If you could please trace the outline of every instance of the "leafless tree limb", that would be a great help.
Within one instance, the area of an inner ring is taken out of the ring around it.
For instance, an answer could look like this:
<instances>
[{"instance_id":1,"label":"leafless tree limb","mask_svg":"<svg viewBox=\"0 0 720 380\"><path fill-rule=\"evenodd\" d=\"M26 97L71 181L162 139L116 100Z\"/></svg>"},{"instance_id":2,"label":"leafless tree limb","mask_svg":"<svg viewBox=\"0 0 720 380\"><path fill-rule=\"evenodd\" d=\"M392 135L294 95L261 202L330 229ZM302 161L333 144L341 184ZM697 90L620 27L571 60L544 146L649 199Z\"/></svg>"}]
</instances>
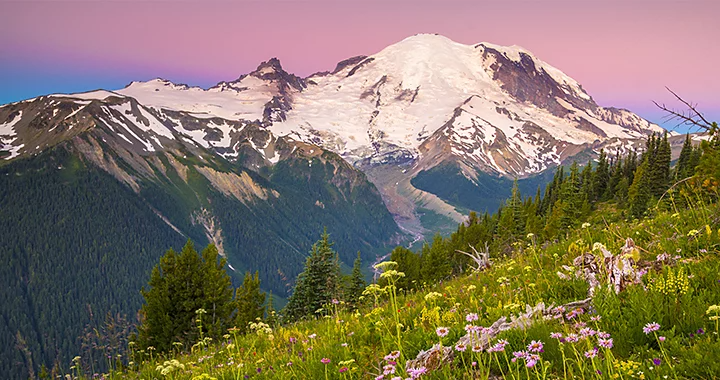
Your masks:
<instances>
[{"instance_id":1,"label":"leafless tree limb","mask_svg":"<svg viewBox=\"0 0 720 380\"><path fill-rule=\"evenodd\" d=\"M704 115L697 110L697 104L690 103L682 98L670 89L666 87L667 90L679 101L687 107L687 110L678 110L668 107L663 103L661 104L655 101L652 102L659 108L669 114L664 118L669 121L677 120L680 122L676 125L693 125L709 132L713 130L713 123L709 122L704 116Z\"/></svg>"}]
</instances>

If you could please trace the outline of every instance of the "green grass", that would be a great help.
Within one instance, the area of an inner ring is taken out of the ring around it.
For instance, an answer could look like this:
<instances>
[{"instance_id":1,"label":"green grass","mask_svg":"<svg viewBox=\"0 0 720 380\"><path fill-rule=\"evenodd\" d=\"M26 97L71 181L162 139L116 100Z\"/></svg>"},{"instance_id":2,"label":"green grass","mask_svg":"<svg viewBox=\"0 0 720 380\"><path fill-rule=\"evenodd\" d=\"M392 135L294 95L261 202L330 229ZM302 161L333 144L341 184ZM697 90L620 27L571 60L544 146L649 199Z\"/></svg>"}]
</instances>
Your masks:
<instances>
[{"instance_id":1,"label":"green grass","mask_svg":"<svg viewBox=\"0 0 720 380\"><path fill-rule=\"evenodd\" d=\"M465 332L466 318L471 313L479 316L474 325L487 327L501 317L515 315L541 302L547 305L558 305L586 298L588 285L580 279L563 280L556 273L566 271L578 253L590 251L594 243L601 243L616 255L627 237L632 237L640 248L640 264L651 264L642 284L631 286L619 294L602 289L595 295L592 308L568 319L568 309L557 319L537 319L528 329L506 331L492 340L507 339L507 345L502 352L455 352L454 361L435 367L429 366L422 378L440 379L485 378L489 375L512 379L576 378L661 379L669 378L710 379L720 375L720 344L714 312L706 313L711 306L720 304L720 231L716 222L719 212L717 204L679 212L664 212L649 220L624 222L611 207L602 208L588 226L567 232L566 238L543 246L536 244L531 237L516 246L512 256L494 258L493 267L481 273L472 273L410 293L396 288L397 299L392 299L390 288L370 287L364 305L359 311L344 310L343 305L329 305L327 317L290 325L267 328L260 326L252 333L241 337L230 331L223 342L212 342L166 357L150 352L134 352L133 363L107 376L112 378L231 379L375 379L389 363L384 357L398 350L393 376L410 377L404 363L438 343L451 348ZM512 360L514 351L526 351L533 341L541 341L544 346L535 365L527 368L528 359ZM550 333L579 334L585 326L596 332L573 343L550 338ZM654 264L656 256L664 253L678 257L676 264L669 266ZM609 333L613 340L612 349L599 346L597 332ZM644 334L642 327L651 322L660 323L659 331ZM447 327L450 333L441 338L436 333L437 327Z\"/></svg>"}]
</instances>

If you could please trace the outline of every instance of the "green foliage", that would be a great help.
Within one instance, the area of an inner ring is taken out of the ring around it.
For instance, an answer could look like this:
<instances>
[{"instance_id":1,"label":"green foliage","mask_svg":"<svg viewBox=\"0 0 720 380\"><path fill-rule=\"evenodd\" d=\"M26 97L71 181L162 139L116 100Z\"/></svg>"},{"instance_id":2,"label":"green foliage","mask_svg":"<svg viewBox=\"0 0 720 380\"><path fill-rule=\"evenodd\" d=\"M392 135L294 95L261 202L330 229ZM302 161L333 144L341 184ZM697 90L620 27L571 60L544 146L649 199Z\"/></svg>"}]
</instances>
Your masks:
<instances>
[{"instance_id":1,"label":"green foliage","mask_svg":"<svg viewBox=\"0 0 720 380\"><path fill-rule=\"evenodd\" d=\"M224 258L220 258L214 245L210 245L204 249L200 255L196 251L192 242L188 241L179 254L170 248L152 271L148 285L149 289L143 288L142 293L146 303L140 309L141 322L138 328L137 344L140 349L146 350L151 346L159 352L167 352L173 349L173 343L179 342L188 348L206 336L218 340L231 324L231 315L233 311L231 282L224 269L225 263ZM198 310L205 312L197 315ZM197 324L202 326L199 330Z\"/></svg>"},{"instance_id":2,"label":"green foliage","mask_svg":"<svg viewBox=\"0 0 720 380\"><path fill-rule=\"evenodd\" d=\"M265 293L260 290L260 280L257 270L254 275L246 272L242 285L236 289L235 296L236 311L234 319L234 325L238 328L239 332L243 333L248 332L249 324L259 319L263 319L266 312L265 307L266 297ZM268 305L271 306L272 298L268 299Z\"/></svg>"},{"instance_id":3,"label":"green foliage","mask_svg":"<svg viewBox=\"0 0 720 380\"><path fill-rule=\"evenodd\" d=\"M359 251L353 265L352 271L348 279L346 288L344 292L344 301L352 307L355 308L359 305L360 299L364 290L367 285L362 272L362 262L360 253Z\"/></svg>"},{"instance_id":4,"label":"green foliage","mask_svg":"<svg viewBox=\"0 0 720 380\"><path fill-rule=\"evenodd\" d=\"M312 317L334 299L339 297L340 288L339 284L340 272L337 253L332 248L333 243L329 242L329 235L326 230L313 246L309 256L307 257L304 271L298 275L294 290L289 299L284 311L283 315L287 321L295 321L300 319Z\"/></svg>"},{"instance_id":5,"label":"green foliage","mask_svg":"<svg viewBox=\"0 0 720 380\"><path fill-rule=\"evenodd\" d=\"M50 375L57 374L68 368L73 357L82 353L80 337L87 326L99 327L93 321L93 312L102 317L107 313L131 316L132 320L142 301L138 290L145 284L153 266L169 245L182 245L185 239L164 222L130 189L105 172L76 158L63 145L26 159L14 161L0 167L0 235L0 305L0 373L6 378L29 378L29 369L39 374L42 364ZM96 363L95 371L106 369L107 358ZM21 336L24 346L16 338ZM90 358L83 355L83 362ZM19 351L18 346L27 348Z\"/></svg>"}]
</instances>

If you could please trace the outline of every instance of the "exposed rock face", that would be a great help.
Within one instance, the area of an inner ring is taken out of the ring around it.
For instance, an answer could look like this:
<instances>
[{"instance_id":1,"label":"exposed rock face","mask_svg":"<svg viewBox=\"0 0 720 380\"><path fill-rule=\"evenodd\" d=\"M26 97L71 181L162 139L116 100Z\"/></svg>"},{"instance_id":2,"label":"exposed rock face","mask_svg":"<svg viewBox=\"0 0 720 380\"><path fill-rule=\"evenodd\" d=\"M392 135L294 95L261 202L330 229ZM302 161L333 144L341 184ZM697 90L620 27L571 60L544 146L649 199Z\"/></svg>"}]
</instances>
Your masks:
<instances>
[{"instance_id":1,"label":"exposed rock face","mask_svg":"<svg viewBox=\"0 0 720 380\"><path fill-rule=\"evenodd\" d=\"M418 173L443 165L456 165L467 179L477 185L479 175L510 178L527 178L580 157L584 160L593 157L603 148L611 154L628 152L649 134L663 130L627 110L599 107L576 81L518 46L503 47L487 43L466 46L437 35L415 35L370 56L358 56L339 62L332 72L322 72L303 79L286 71L276 57L260 64L257 69L230 82L221 82L207 90L161 79L132 83L119 91L96 91L80 94L46 96L0 107L0 160L33 154L97 127L105 132L95 136L97 144L107 144L132 163L133 172L122 180L129 184L151 172L137 157L151 157L156 152L178 149L194 152L206 148L257 173L287 157L303 143L340 154L347 162L365 171L389 165L400 170L374 170L374 174L389 173L395 181L372 175L388 204L417 204L419 198L427 200L425 206L456 219L449 206L413 188L409 181ZM110 169L112 158L94 158ZM152 166L162 172L163 165ZM400 219L413 218L405 213Z\"/></svg>"}]
</instances>

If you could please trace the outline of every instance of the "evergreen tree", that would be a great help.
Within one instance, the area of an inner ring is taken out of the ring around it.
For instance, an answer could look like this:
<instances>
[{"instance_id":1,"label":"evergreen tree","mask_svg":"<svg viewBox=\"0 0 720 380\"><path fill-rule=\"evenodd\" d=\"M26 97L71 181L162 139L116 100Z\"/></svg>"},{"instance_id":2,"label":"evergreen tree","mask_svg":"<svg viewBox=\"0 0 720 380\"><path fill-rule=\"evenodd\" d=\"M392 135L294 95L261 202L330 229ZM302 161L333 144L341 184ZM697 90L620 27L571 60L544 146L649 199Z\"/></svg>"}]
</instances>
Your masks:
<instances>
[{"instance_id":1,"label":"evergreen tree","mask_svg":"<svg viewBox=\"0 0 720 380\"><path fill-rule=\"evenodd\" d=\"M360 253L358 251L356 260L354 262L352 271L349 279L347 288L345 292L345 302L349 304L351 307L356 308L359 303L359 299L367 284L362 273L362 263Z\"/></svg>"},{"instance_id":2,"label":"evergreen tree","mask_svg":"<svg viewBox=\"0 0 720 380\"><path fill-rule=\"evenodd\" d=\"M266 294L260 290L260 286L259 273L256 271L254 275L246 272L241 286L235 291L235 302L237 310L234 320L235 326L243 333L247 332L249 323L254 322L258 319L263 319L265 313L265 309L264 305L266 300Z\"/></svg>"},{"instance_id":3,"label":"evergreen tree","mask_svg":"<svg viewBox=\"0 0 720 380\"><path fill-rule=\"evenodd\" d=\"M417 288L422 282L420 274L420 257L407 248L398 245L391 253L390 260L398 264L397 270L406 274L404 277L401 277L396 280L396 286L400 289L412 290Z\"/></svg>"},{"instance_id":4,"label":"evergreen tree","mask_svg":"<svg viewBox=\"0 0 720 380\"><path fill-rule=\"evenodd\" d=\"M644 161L638 168L634 176L634 180L628 191L628 205L630 216L636 218L640 218L644 216L648 208L650 200L652 196L648 172L649 165L648 161Z\"/></svg>"},{"instance_id":5,"label":"evergreen tree","mask_svg":"<svg viewBox=\"0 0 720 380\"><path fill-rule=\"evenodd\" d=\"M601 149L596 170L595 170L593 178L593 190L594 198L593 200L597 201L606 200L606 190L610 182L610 170L606 155L603 149L602 151Z\"/></svg>"},{"instance_id":6,"label":"evergreen tree","mask_svg":"<svg viewBox=\"0 0 720 380\"><path fill-rule=\"evenodd\" d=\"M337 253L332 250L332 244L329 240L329 236L325 230L320 240L315 243L306 262L304 271L298 275L294 290L290 297L286 306L284 315L289 322L312 316L319 310L338 296L340 275Z\"/></svg>"},{"instance_id":7,"label":"evergreen tree","mask_svg":"<svg viewBox=\"0 0 720 380\"><path fill-rule=\"evenodd\" d=\"M436 234L431 245L425 244L423 247L423 252L421 258L421 263L420 272L422 280L430 284L434 283L445 278L451 274L452 270L449 259L450 255L447 251L446 245L444 240L440 234Z\"/></svg>"},{"instance_id":8,"label":"evergreen tree","mask_svg":"<svg viewBox=\"0 0 720 380\"><path fill-rule=\"evenodd\" d=\"M507 200L504 207L499 211L498 234L501 238L502 241L514 241L523 236L525 228L525 219L521 195L518 187L518 183L516 178L511 192L511 196Z\"/></svg>"},{"instance_id":9,"label":"evergreen tree","mask_svg":"<svg viewBox=\"0 0 720 380\"><path fill-rule=\"evenodd\" d=\"M225 334L227 329L231 323L231 317L235 307L231 301L233 294L231 280L225 269L226 264L226 260L218 255L219 253L215 245L210 244L201 252L202 260L203 289L202 302L207 312L203 325L203 329L206 330L206 334L216 339Z\"/></svg>"},{"instance_id":10,"label":"evergreen tree","mask_svg":"<svg viewBox=\"0 0 720 380\"><path fill-rule=\"evenodd\" d=\"M196 311L203 308L207 313L201 317L205 334L215 339L219 339L229 326L229 319L232 312L230 278L224 270L225 262L223 258L218 259L217 249L211 244L199 256L194 247L192 241L188 241L179 255L170 248L152 271L147 290L143 288L141 292L146 302L140 310L141 321L138 330L137 341L141 349L152 346L161 353L171 350L173 342L179 342L188 347L198 340L199 336L196 321Z\"/></svg>"},{"instance_id":11,"label":"evergreen tree","mask_svg":"<svg viewBox=\"0 0 720 380\"><path fill-rule=\"evenodd\" d=\"M266 314L265 321L269 326L274 327L278 325L278 318L277 313L274 307L274 301L273 296L271 291L268 296L266 310Z\"/></svg>"},{"instance_id":12,"label":"evergreen tree","mask_svg":"<svg viewBox=\"0 0 720 380\"><path fill-rule=\"evenodd\" d=\"M654 157L649 157L650 161L648 162L649 178L651 193L654 197L658 198L669 188L671 153L671 149L669 144L667 132L666 132L661 139L659 136L655 139L654 148Z\"/></svg>"},{"instance_id":13,"label":"evergreen tree","mask_svg":"<svg viewBox=\"0 0 720 380\"><path fill-rule=\"evenodd\" d=\"M674 179L676 182L689 177L694 174L694 167L691 167L691 161L693 153L693 148L692 143L690 138L690 134L686 134L686 137L679 157L677 163L674 174Z\"/></svg>"}]
</instances>

